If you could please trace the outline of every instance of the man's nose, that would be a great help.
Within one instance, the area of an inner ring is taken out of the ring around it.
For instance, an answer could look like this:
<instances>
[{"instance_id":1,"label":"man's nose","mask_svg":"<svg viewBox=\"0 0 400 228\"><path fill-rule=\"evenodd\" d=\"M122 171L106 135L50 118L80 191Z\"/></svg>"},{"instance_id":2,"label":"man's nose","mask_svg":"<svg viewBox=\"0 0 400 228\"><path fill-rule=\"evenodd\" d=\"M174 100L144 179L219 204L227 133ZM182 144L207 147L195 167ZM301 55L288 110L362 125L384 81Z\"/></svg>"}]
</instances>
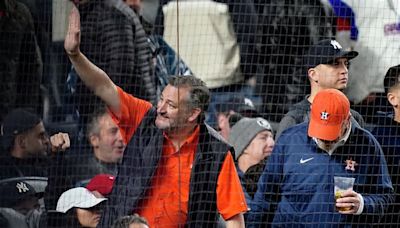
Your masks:
<instances>
[{"instance_id":1,"label":"man's nose","mask_svg":"<svg viewBox=\"0 0 400 228\"><path fill-rule=\"evenodd\" d=\"M166 103L162 101L159 101L157 105L157 112L160 113L165 112Z\"/></svg>"},{"instance_id":2,"label":"man's nose","mask_svg":"<svg viewBox=\"0 0 400 228\"><path fill-rule=\"evenodd\" d=\"M343 72L344 73L348 74L346 73L350 72L348 70L348 65L346 63L342 62L341 65Z\"/></svg>"},{"instance_id":3,"label":"man's nose","mask_svg":"<svg viewBox=\"0 0 400 228\"><path fill-rule=\"evenodd\" d=\"M123 138L121 133L118 129L117 135L116 136L118 141L123 141Z\"/></svg>"}]
</instances>

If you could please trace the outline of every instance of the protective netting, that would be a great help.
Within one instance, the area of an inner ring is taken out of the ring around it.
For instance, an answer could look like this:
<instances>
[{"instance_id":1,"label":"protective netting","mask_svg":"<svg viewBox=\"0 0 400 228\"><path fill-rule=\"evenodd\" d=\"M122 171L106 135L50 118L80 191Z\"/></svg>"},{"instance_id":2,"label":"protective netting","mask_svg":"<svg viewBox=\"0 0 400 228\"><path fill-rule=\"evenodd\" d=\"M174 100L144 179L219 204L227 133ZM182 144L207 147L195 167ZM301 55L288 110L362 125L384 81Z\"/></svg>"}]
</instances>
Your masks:
<instances>
[{"instance_id":1,"label":"protective netting","mask_svg":"<svg viewBox=\"0 0 400 228\"><path fill-rule=\"evenodd\" d=\"M94 227L99 223L101 227L127 227L130 222L147 223L151 227L227 227L236 222L251 227L369 227L400 227L400 206L397 198L400 152L400 0L151 0L0 0L0 112L1 132L0 177L0 227ZM353 189L335 194L335 181L339 177L353 178ZM335 89L343 92L316 96L327 89Z\"/></svg>"}]
</instances>

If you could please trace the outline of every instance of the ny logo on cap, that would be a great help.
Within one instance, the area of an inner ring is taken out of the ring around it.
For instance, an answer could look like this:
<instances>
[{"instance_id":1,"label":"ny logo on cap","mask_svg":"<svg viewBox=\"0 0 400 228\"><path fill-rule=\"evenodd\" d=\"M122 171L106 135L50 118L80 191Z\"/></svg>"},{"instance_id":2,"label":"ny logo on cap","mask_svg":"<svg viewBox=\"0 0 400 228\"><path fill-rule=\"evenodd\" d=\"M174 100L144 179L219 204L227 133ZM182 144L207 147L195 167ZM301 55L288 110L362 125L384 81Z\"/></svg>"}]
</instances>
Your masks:
<instances>
[{"instance_id":1,"label":"ny logo on cap","mask_svg":"<svg viewBox=\"0 0 400 228\"><path fill-rule=\"evenodd\" d=\"M16 184L16 188L17 188L19 193L28 192L29 190L29 189L25 183L21 182L20 182Z\"/></svg>"},{"instance_id":2,"label":"ny logo on cap","mask_svg":"<svg viewBox=\"0 0 400 228\"><path fill-rule=\"evenodd\" d=\"M335 49L342 49L342 46L335 40L331 40L330 43L333 47Z\"/></svg>"},{"instance_id":3,"label":"ny logo on cap","mask_svg":"<svg viewBox=\"0 0 400 228\"><path fill-rule=\"evenodd\" d=\"M321 118L320 116L321 120L328 120L329 115L330 114L325 111L324 111L322 112L321 113Z\"/></svg>"},{"instance_id":4,"label":"ny logo on cap","mask_svg":"<svg viewBox=\"0 0 400 228\"><path fill-rule=\"evenodd\" d=\"M244 98L244 101L245 105L249 106L253 108L254 108L254 104L253 103L250 99L246 98Z\"/></svg>"}]
</instances>

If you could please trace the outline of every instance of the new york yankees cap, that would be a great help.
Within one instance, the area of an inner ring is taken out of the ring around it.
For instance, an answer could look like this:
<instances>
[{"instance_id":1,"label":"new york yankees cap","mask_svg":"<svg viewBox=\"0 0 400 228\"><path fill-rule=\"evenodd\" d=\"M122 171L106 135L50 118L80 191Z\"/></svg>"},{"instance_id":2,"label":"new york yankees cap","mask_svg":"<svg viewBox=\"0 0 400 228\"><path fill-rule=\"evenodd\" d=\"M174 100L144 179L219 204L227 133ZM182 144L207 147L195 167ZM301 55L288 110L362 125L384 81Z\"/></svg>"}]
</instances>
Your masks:
<instances>
[{"instance_id":1,"label":"new york yankees cap","mask_svg":"<svg viewBox=\"0 0 400 228\"><path fill-rule=\"evenodd\" d=\"M325 39L319 41L313 45L309 48L304 56L303 63L307 68L311 68L315 67L320 64L329 64L333 63L336 59L341 58L346 58L349 60L354 58L358 56L358 52L354 51L347 51L343 50L342 46L335 40L329 39Z\"/></svg>"},{"instance_id":2,"label":"new york yankees cap","mask_svg":"<svg viewBox=\"0 0 400 228\"><path fill-rule=\"evenodd\" d=\"M36 192L36 191L33 186L31 186L28 182L21 180L12 180L8 181L5 181L0 184L0 207L9 208L11 208L15 206L19 203L23 202L23 201L32 197L36 197L39 199L43 197L44 193L45 192Z\"/></svg>"},{"instance_id":3,"label":"new york yankees cap","mask_svg":"<svg viewBox=\"0 0 400 228\"><path fill-rule=\"evenodd\" d=\"M248 115L244 115L244 114L248 113L251 114L258 115L258 112L252 100L244 96L240 95L235 95L231 97L227 100L227 101L219 103L216 104L216 108L217 112L223 113L224 112L234 111L234 112L242 114L242 115L248 117Z\"/></svg>"},{"instance_id":4,"label":"new york yankees cap","mask_svg":"<svg viewBox=\"0 0 400 228\"><path fill-rule=\"evenodd\" d=\"M14 140L16 136L25 132L33 128L37 125L42 121L39 116L38 116L30 110L26 109L18 108L14 109L4 117L3 122L0 129L0 133L2 137L3 148L7 150L14 145Z\"/></svg>"},{"instance_id":5,"label":"new york yankees cap","mask_svg":"<svg viewBox=\"0 0 400 228\"><path fill-rule=\"evenodd\" d=\"M342 126L345 119L349 118L350 112L350 105L349 101L345 95L340 91L336 89L327 89L319 92L315 97L311 105L310 119L308 131L308 135L319 139L332 141L337 139L340 135Z\"/></svg>"}]
</instances>

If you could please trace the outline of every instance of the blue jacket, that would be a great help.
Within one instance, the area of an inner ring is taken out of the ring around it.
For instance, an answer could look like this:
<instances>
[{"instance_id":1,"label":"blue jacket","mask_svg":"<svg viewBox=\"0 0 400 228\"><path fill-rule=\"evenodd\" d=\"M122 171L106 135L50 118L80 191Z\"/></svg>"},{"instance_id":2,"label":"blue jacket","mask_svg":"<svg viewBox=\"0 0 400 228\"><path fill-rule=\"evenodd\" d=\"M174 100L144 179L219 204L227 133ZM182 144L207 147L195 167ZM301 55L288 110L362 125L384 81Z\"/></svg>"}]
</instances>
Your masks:
<instances>
[{"instance_id":1,"label":"blue jacket","mask_svg":"<svg viewBox=\"0 0 400 228\"><path fill-rule=\"evenodd\" d=\"M391 177L393 186L395 193L395 200L394 204L390 205L389 209L383 218L382 217L381 223L387 223L386 227L397 227L400 222L400 216L398 216L400 213L400 123L394 121L392 115L384 116L379 116L378 114L379 118L377 120L377 126L372 129L371 133L374 135L381 146L387 162L388 168L389 173Z\"/></svg>"},{"instance_id":2,"label":"blue jacket","mask_svg":"<svg viewBox=\"0 0 400 228\"><path fill-rule=\"evenodd\" d=\"M393 201L393 190L386 164L381 148L374 137L368 132L353 125L347 142L336 150L331 156L323 150L319 149L313 139L307 136L308 121L288 129L279 139L263 173L258 183L258 189L255 195L253 202L250 206L251 210L247 217L248 227L256 227L270 217L273 227L353 227L357 225L364 227L378 220L383 214L388 204ZM334 176L355 177L354 191L361 194L364 199L364 208L361 215L343 215L335 211L334 186ZM355 171L346 170L346 160L356 161Z\"/></svg>"}]
</instances>

